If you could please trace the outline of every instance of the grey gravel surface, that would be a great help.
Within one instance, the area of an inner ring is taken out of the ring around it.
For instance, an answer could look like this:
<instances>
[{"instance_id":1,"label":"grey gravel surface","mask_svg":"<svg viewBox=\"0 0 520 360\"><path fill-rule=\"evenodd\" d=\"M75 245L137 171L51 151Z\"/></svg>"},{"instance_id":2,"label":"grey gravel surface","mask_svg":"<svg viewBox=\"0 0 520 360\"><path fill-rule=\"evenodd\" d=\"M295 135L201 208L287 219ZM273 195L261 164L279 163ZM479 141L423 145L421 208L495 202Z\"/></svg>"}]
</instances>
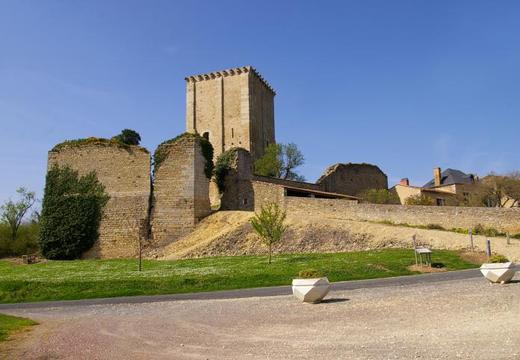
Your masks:
<instances>
[{"instance_id":1,"label":"grey gravel surface","mask_svg":"<svg viewBox=\"0 0 520 360\"><path fill-rule=\"evenodd\" d=\"M112 304L32 309L5 310L6 313L28 317L41 322L29 335L12 343L3 356L14 359L315 359L319 358L336 359L520 359L520 282L502 285L491 285L481 277L468 279L350 290L331 291L326 302L318 305L301 304L291 296L256 297L236 299L198 300L184 300L135 304Z\"/></svg>"}]
</instances>

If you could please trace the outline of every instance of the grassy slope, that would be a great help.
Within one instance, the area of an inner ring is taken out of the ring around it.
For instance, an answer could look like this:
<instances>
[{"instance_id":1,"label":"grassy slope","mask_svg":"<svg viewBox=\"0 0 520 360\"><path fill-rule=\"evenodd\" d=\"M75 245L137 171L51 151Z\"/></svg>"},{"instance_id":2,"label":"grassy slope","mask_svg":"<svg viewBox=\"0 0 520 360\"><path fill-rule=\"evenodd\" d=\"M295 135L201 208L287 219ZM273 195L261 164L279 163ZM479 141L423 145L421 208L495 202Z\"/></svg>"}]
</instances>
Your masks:
<instances>
[{"instance_id":1,"label":"grassy slope","mask_svg":"<svg viewBox=\"0 0 520 360\"><path fill-rule=\"evenodd\" d=\"M264 256L217 257L171 261L144 261L142 273L137 271L137 262L133 260L95 260L53 261L32 265L22 265L7 261L0 261L0 302L20 302L121 296L134 295L178 293L282 285L288 285L300 270L310 268L320 270L328 276L331 281L375 278L414 274L406 268L414 262L413 250L404 249L387 249L374 251L345 253L276 255L272 264L268 265ZM434 250L433 261L443 263L448 270L464 269L476 266L460 259L456 252L444 250Z\"/></svg>"},{"instance_id":2,"label":"grassy slope","mask_svg":"<svg viewBox=\"0 0 520 360\"><path fill-rule=\"evenodd\" d=\"M0 341L4 341L8 339L10 333L21 330L28 326L36 325L37 323L33 321L28 319L0 314Z\"/></svg>"}]
</instances>

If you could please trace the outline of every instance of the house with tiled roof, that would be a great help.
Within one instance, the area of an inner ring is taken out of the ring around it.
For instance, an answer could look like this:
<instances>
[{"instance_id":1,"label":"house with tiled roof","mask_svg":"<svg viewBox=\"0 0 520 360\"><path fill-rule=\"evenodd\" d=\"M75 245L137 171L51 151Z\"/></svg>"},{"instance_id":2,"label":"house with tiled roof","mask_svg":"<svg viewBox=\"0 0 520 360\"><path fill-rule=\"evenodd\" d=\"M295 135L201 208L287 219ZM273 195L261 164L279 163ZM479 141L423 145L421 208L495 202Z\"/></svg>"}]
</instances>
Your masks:
<instances>
[{"instance_id":1,"label":"house with tiled roof","mask_svg":"<svg viewBox=\"0 0 520 360\"><path fill-rule=\"evenodd\" d=\"M474 185L478 180L477 176L465 173L459 170L449 168L443 171L439 167L433 168L433 178L421 187L410 185L407 178L401 179L400 183L391 188L396 192L399 197L401 204L406 204L408 198L421 195L431 198L434 205L440 206L454 204L457 200L468 196L471 192Z\"/></svg>"}]
</instances>

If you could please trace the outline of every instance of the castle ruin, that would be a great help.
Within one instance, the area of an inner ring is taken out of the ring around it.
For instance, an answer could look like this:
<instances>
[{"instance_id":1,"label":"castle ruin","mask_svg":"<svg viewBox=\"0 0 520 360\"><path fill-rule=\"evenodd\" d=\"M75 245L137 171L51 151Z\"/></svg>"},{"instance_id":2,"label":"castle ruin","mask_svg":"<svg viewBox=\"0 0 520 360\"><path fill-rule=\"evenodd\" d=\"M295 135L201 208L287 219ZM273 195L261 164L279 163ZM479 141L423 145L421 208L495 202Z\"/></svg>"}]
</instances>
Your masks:
<instances>
[{"instance_id":1,"label":"castle ruin","mask_svg":"<svg viewBox=\"0 0 520 360\"><path fill-rule=\"evenodd\" d=\"M86 257L134 257L139 248L138 244L144 237L148 247L164 247L192 231L199 221L211 213L210 198L218 197L220 210L257 210L267 202L277 202L283 205L286 198L337 199L351 203L358 203L355 192L375 186L386 188L386 175L376 167L359 163L353 172L343 166L328 169L324 177L333 180L310 183L270 178L255 175L253 169L254 161L263 155L266 147L275 143L274 108L274 90L251 65L186 77L186 134L159 145L161 159L155 158L151 170L152 159L147 150L138 146L120 148L108 141L85 145L81 141L72 145L67 142L50 151L48 159L49 167L53 165L68 166L83 174L94 170L110 197L100 227L100 237L93 249L86 253ZM201 142L204 138L212 144L214 152L213 161L225 151L233 149L234 157L225 180L225 192L219 193L205 170L208 160L203 155Z\"/></svg>"},{"instance_id":2,"label":"castle ruin","mask_svg":"<svg viewBox=\"0 0 520 360\"><path fill-rule=\"evenodd\" d=\"M64 146L57 146L48 152L48 170L55 166L61 167L68 166L78 172L81 177L95 170L98 179L104 186L106 192L110 197L104 209L104 213L99 230L99 238L95 245L83 255L90 258L117 258L134 257L139 252L139 241L147 237L148 231L150 197L151 191L150 164L151 160L149 152L144 148L137 146L120 147L100 142L92 141L86 144L78 145L72 143Z\"/></svg>"}]
</instances>

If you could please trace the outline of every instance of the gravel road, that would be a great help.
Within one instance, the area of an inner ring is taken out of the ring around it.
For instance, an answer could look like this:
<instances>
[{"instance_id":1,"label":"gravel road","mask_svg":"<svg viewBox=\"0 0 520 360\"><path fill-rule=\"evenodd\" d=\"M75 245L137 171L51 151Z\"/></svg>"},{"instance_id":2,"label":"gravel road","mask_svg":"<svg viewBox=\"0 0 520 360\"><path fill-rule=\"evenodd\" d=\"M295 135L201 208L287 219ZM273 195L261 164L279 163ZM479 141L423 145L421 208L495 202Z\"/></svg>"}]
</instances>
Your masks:
<instances>
[{"instance_id":1,"label":"gravel road","mask_svg":"<svg viewBox=\"0 0 520 360\"><path fill-rule=\"evenodd\" d=\"M320 357L334 359L520 359L520 281L504 285L491 285L482 278L474 278L433 283L337 291L330 292L327 302L316 305L300 304L292 296L212 300L194 300L132 304L92 305L53 308L5 310L6 313L28 317L41 322L29 334L11 342L2 350L5 358L14 359L316 359Z\"/></svg>"}]
</instances>

